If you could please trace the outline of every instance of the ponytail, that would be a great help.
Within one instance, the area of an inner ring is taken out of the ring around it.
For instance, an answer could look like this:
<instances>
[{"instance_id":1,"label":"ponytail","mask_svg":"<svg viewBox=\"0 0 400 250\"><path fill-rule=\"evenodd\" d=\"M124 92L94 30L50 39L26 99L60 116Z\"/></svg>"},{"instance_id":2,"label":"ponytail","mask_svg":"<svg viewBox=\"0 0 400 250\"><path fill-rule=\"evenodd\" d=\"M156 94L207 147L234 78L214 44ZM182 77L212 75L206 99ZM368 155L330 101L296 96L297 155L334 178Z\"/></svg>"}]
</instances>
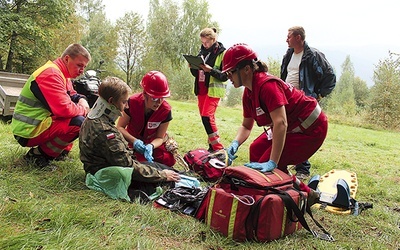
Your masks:
<instances>
[{"instance_id":1,"label":"ponytail","mask_svg":"<svg viewBox=\"0 0 400 250\"><path fill-rule=\"evenodd\" d=\"M268 67L266 63L262 61L255 59L254 63L254 67L255 71L260 72L268 72Z\"/></svg>"}]
</instances>

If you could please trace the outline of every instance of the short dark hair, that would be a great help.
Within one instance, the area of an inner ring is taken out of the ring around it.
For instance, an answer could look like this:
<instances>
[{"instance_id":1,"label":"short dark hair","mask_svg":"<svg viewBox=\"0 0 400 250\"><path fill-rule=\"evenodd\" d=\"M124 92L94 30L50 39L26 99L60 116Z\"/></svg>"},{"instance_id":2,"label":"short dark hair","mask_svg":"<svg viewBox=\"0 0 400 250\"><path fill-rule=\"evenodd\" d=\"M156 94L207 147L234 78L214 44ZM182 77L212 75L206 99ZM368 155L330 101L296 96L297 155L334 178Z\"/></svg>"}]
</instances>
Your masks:
<instances>
[{"instance_id":1,"label":"short dark hair","mask_svg":"<svg viewBox=\"0 0 400 250\"><path fill-rule=\"evenodd\" d=\"M79 55L81 55L88 59L89 61L91 60L91 56L87 49L83 46L80 44L76 44L70 44L64 51L61 57L63 58L68 55L73 59L77 57Z\"/></svg>"}]
</instances>

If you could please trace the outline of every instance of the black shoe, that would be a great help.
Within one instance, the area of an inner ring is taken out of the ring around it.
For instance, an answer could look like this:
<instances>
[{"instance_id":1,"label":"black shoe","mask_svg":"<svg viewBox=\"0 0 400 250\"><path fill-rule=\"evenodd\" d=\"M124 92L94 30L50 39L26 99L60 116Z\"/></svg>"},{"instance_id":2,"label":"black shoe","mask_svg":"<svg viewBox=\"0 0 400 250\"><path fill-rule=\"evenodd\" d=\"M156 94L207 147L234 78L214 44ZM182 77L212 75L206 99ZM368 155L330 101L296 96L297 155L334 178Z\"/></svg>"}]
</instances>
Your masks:
<instances>
[{"instance_id":1,"label":"black shoe","mask_svg":"<svg viewBox=\"0 0 400 250\"><path fill-rule=\"evenodd\" d=\"M57 161L64 161L70 159L68 155L69 155L70 151L64 150L63 150L60 155L55 158L54 160Z\"/></svg>"},{"instance_id":2,"label":"black shoe","mask_svg":"<svg viewBox=\"0 0 400 250\"><path fill-rule=\"evenodd\" d=\"M50 161L47 157L39 153L39 154L34 153L34 149L36 148L31 148L24 157L25 161L33 163L35 165L40 168L43 168L49 165Z\"/></svg>"},{"instance_id":3,"label":"black shoe","mask_svg":"<svg viewBox=\"0 0 400 250\"><path fill-rule=\"evenodd\" d=\"M297 179L300 179L298 180L303 181L310 177L310 174L308 173L301 172L297 172L296 175Z\"/></svg>"}]
</instances>

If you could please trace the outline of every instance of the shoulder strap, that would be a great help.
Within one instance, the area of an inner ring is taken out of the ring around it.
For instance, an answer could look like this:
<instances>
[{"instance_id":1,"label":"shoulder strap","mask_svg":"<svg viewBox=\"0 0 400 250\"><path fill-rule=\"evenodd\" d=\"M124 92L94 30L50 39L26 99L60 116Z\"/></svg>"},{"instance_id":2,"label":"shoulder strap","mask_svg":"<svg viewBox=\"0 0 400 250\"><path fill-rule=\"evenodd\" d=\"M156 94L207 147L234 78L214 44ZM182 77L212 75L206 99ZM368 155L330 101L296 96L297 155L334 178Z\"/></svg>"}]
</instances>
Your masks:
<instances>
[{"instance_id":1,"label":"shoulder strap","mask_svg":"<svg viewBox=\"0 0 400 250\"><path fill-rule=\"evenodd\" d=\"M301 223L301 225L315 237L324 240L331 241L335 241L334 239L317 220L315 220L310 209L307 205L303 205L306 207L306 211L310 216L313 220L316 225L321 229L322 233L311 230L304 216L304 206L301 211L290 195L286 192L278 189L270 188L269 190L273 193L279 196L282 200L286 208L288 217L292 221L297 222L297 221ZM246 234L249 239L254 239L255 235L254 228L257 228L258 218L260 211L259 206L265 196L258 200L254 205L247 219L250 222L245 225L253 225L252 227L246 226ZM293 219L293 214L296 216L297 220Z\"/></svg>"},{"instance_id":2,"label":"shoulder strap","mask_svg":"<svg viewBox=\"0 0 400 250\"><path fill-rule=\"evenodd\" d=\"M329 241L335 241L334 239L317 220L315 220L312 214L310 207L306 205L306 211L312 219L317 226L321 229L322 233L311 230L307 223L305 219L304 214L299 208L289 194L285 192L280 190L276 190L277 194L283 201L288 212L288 215L291 210L294 214L295 214L298 220L305 229L310 232L313 236L318 238L321 239Z\"/></svg>"}]
</instances>

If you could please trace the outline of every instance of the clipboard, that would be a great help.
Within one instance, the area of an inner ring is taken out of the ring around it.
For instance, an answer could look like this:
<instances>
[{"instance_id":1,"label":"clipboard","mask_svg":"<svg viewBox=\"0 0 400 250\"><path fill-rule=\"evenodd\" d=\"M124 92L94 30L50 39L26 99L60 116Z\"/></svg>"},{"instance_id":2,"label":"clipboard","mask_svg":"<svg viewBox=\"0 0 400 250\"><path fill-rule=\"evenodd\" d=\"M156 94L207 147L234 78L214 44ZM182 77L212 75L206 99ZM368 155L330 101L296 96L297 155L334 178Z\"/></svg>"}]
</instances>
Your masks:
<instances>
[{"instance_id":1,"label":"clipboard","mask_svg":"<svg viewBox=\"0 0 400 250\"><path fill-rule=\"evenodd\" d=\"M190 65L191 68L196 69L200 69L199 65L201 64L205 64L205 62L203 58L204 57L199 56L187 55L183 55L183 56L187 61Z\"/></svg>"}]
</instances>

